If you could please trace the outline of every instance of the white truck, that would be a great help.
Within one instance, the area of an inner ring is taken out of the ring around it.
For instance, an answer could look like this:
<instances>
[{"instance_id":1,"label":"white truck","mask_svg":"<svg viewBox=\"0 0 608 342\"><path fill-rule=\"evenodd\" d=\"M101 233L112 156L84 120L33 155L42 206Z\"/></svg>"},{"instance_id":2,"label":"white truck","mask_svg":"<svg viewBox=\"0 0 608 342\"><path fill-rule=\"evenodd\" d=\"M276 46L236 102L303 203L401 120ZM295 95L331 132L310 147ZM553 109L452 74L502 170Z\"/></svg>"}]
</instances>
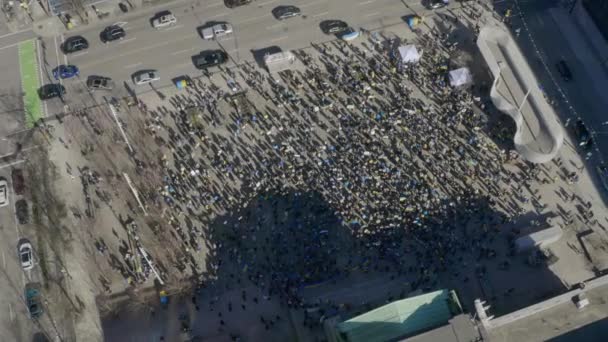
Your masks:
<instances>
[{"instance_id":1,"label":"white truck","mask_svg":"<svg viewBox=\"0 0 608 342\"><path fill-rule=\"evenodd\" d=\"M202 32L203 39L209 40L221 37L227 35L231 34L233 31L233 29L231 25L227 23L220 23L222 24L217 24L203 29Z\"/></svg>"}]
</instances>

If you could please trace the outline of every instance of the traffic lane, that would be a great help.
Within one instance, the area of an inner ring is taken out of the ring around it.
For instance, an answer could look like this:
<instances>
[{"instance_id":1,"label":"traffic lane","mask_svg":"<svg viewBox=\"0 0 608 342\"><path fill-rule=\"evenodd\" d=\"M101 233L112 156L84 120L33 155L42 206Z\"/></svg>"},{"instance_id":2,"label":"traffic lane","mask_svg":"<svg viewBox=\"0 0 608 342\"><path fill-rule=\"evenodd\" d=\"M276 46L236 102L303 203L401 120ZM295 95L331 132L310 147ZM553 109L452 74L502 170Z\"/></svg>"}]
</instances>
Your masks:
<instances>
[{"instance_id":1,"label":"traffic lane","mask_svg":"<svg viewBox=\"0 0 608 342\"><path fill-rule=\"evenodd\" d=\"M8 33L0 35L0 50L10 48L18 45L20 42L31 39L37 38L31 29L21 31L12 33Z\"/></svg>"}]
</instances>

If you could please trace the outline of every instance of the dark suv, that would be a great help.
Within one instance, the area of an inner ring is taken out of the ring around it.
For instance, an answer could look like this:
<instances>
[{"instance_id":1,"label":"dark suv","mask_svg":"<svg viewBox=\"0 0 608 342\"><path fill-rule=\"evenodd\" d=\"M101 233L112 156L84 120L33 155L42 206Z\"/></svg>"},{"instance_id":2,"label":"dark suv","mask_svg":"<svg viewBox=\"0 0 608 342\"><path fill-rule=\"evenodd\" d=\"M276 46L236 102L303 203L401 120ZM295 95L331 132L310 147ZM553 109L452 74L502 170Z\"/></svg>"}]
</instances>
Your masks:
<instances>
[{"instance_id":1,"label":"dark suv","mask_svg":"<svg viewBox=\"0 0 608 342\"><path fill-rule=\"evenodd\" d=\"M126 36L126 32L125 31L122 27L116 25L112 25L107 27L101 32L100 36L102 43L106 43L117 40L122 39Z\"/></svg>"},{"instance_id":2,"label":"dark suv","mask_svg":"<svg viewBox=\"0 0 608 342\"><path fill-rule=\"evenodd\" d=\"M41 87L38 91L40 99L45 100L63 96L64 95L66 91L64 86L63 85L52 83L54 84L47 84Z\"/></svg>"},{"instance_id":3,"label":"dark suv","mask_svg":"<svg viewBox=\"0 0 608 342\"><path fill-rule=\"evenodd\" d=\"M556 67L560 75L564 81L568 82L572 80L572 74L568 66L564 60L560 60L556 65Z\"/></svg>"},{"instance_id":4,"label":"dark suv","mask_svg":"<svg viewBox=\"0 0 608 342\"><path fill-rule=\"evenodd\" d=\"M193 63L197 69L205 69L210 67L217 66L223 64L227 62L228 56L224 51L220 50L207 50L200 53L200 54L193 57Z\"/></svg>"},{"instance_id":5,"label":"dark suv","mask_svg":"<svg viewBox=\"0 0 608 342\"><path fill-rule=\"evenodd\" d=\"M62 51L66 54L72 53L83 50L87 49L89 47L89 43L88 42L84 37L80 36L75 36L67 38L61 46Z\"/></svg>"},{"instance_id":6,"label":"dark suv","mask_svg":"<svg viewBox=\"0 0 608 342\"><path fill-rule=\"evenodd\" d=\"M229 8L233 8L241 6L246 5L252 2L252 0L224 0L225 6Z\"/></svg>"}]
</instances>

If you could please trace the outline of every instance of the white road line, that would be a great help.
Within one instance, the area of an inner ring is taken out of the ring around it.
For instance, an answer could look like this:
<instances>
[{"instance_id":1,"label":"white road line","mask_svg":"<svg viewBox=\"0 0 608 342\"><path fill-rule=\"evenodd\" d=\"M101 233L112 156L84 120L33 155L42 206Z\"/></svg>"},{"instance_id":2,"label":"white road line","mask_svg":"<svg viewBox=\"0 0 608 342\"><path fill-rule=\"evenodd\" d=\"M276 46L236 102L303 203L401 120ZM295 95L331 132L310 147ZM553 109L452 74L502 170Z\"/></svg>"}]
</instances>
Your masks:
<instances>
[{"instance_id":1,"label":"white road line","mask_svg":"<svg viewBox=\"0 0 608 342\"><path fill-rule=\"evenodd\" d=\"M10 321L12 322L14 320L14 316L12 308L12 304L10 302L8 305L9 309L9 313Z\"/></svg>"},{"instance_id":2,"label":"white road line","mask_svg":"<svg viewBox=\"0 0 608 342\"><path fill-rule=\"evenodd\" d=\"M324 16L330 13L328 12L321 12L323 13L316 14L312 16L314 18Z\"/></svg>"},{"instance_id":3,"label":"white road line","mask_svg":"<svg viewBox=\"0 0 608 342\"><path fill-rule=\"evenodd\" d=\"M270 40L271 42L275 42L283 40L288 39L288 36L284 36Z\"/></svg>"},{"instance_id":4,"label":"white road line","mask_svg":"<svg viewBox=\"0 0 608 342\"><path fill-rule=\"evenodd\" d=\"M268 14L266 14L264 15L250 18L246 20L244 20L240 22L241 24L244 23L250 22L267 17L268 16L270 15Z\"/></svg>"},{"instance_id":5,"label":"white road line","mask_svg":"<svg viewBox=\"0 0 608 342\"><path fill-rule=\"evenodd\" d=\"M165 32L175 30L173 29L183 28L183 25L179 24L179 25L172 26L166 29L159 31L161 32Z\"/></svg>"},{"instance_id":6,"label":"white road line","mask_svg":"<svg viewBox=\"0 0 608 342\"><path fill-rule=\"evenodd\" d=\"M0 50L2 50L17 46L22 42L17 42L19 43L11 44L6 46L0 47Z\"/></svg>"},{"instance_id":7,"label":"white road line","mask_svg":"<svg viewBox=\"0 0 608 342\"><path fill-rule=\"evenodd\" d=\"M55 50L56 56L56 65L58 66L61 64L59 58L59 49L57 41L57 37L54 37ZM63 83L63 82L61 78L60 77L58 81L60 85L61 84ZM67 63L68 62L64 63L67 64ZM41 81L42 83L42 80Z\"/></svg>"},{"instance_id":8,"label":"white road line","mask_svg":"<svg viewBox=\"0 0 608 342\"><path fill-rule=\"evenodd\" d=\"M221 2L216 2L212 4L205 6L208 8L218 7L223 5L223 3Z\"/></svg>"},{"instance_id":9,"label":"white road line","mask_svg":"<svg viewBox=\"0 0 608 342\"><path fill-rule=\"evenodd\" d=\"M128 24L128 22L117 22L113 24L113 25L122 27Z\"/></svg>"},{"instance_id":10,"label":"white road line","mask_svg":"<svg viewBox=\"0 0 608 342\"><path fill-rule=\"evenodd\" d=\"M187 52L194 50L191 48L189 49L187 49L176 51L170 54L172 55L176 55Z\"/></svg>"},{"instance_id":11,"label":"white road line","mask_svg":"<svg viewBox=\"0 0 608 342\"><path fill-rule=\"evenodd\" d=\"M30 31L32 31L32 29L26 29L22 30L6 34L0 36L0 39L3 38L22 33Z\"/></svg>"},{"instance_id":12,"label":"white road line","mask_svg":"<svg viewBox=\"0 0 608 342\"><path fill-rule=\"evenodd\" d=\"M281 26L282 24L280 23L278 24L277 24L266 27L267 30L272 30Z\"/></svg>"},{"instance_id":13,"label":"white road line","mask_svg":"<svg viewBox=\"0 0 608 342\"><path fill-rule=\"evenodd\" d=\"M80 52L71 56L75 57L79 57L85 55L89 53L88 51L82 51L84 52Z\"/></svg>"},{"instance_id":14,"label":"white road line","mask_svg":"<svg viewBox=\"0 0 608 342\"><path fill-rule=\"evenodd\" d=\"M40 41L36 39L36 51L38 63L39 77L39 82L43 82L43 76L41 60L40 53ZM48 106L46 101L40 101L42 102L43 114L45 118L47 115L48 110Z\"/></svg>"},{"instance_id":15,"label":"white road line","mask_svg":"<svg viewBox=\"0 0 608 342\"><path fill-rule=\"evenodd\" d=\"M68 65L68 62L67 55L63 54L64 60L64 64L67 65ZM65 36L63 34L61 35L62 45L65 41Z\"/></svg>"},{"instance_id":16,"label":"white road line","mask_svg":"<svg viewBox=\"0 0 608 342\"><path fill-rule=\"evenodd\" d=\"M226 12L222 13L220 13L216 15L208 17L210 18L208 19L213 19L225 16L226 16L229 14Z\"/></svg>"},{"instance_id":17,"label":"white road line","mask_svg":"<svg viewBox=\"0 0 608 342\"><path fill-rule=\"evenodd\" d=\"M376 1L374 0L370 0L366 1L358 3L358 5L367 5L372 3Z\"/></svg>"},{"instance_id":18,"label":"white road line","mask_svg":"<svg viewBox=\"0 0 608 342\"><path fill-rule=\"evenodd\" d=\"M1 169L15 165L25 162L25 160L20 160L7 164L0 166L0 170Z\"/></svg>"},{"instance_id":19,"label":"white road line","mask_svg":"<svg viewBox=\"0 0 608 342\"><path fill-rule=\"evenodd\" d=\"M267 1L255 4L258 6L261 6L272 3L278 1L276 0L270 0L268 1Z\"/></svg>"},{"instance_id":20,"label":"white road line","mask_svg":"<svg viewBox=\"0 0 608 342\"><path fill-rule=\"evenodd\" d=\"M136 67L143 64L142 62L138 62L140 63L136 63L124 66L125 69L135 68Z\"/></svg>"},{"instance_id":21,"label":"white road line","mask_svg":"<svg viewBox=\"0 0 608 342\"><path fill-rule=\"evenodd\" d=\"M318 0L320 1L315 1L305 4L298 6L301 8L309 7L319 3L326 2L323 0Z\"/></svg>"},{"instance_id":22,"label":"white road line","mask_svg":"<svg viewBox=\"0 0 608 342\"><path fill-rule=\"evenodd\" d=\"M368 17L375 16L381 14L378 12L375 12L368 14L363 17Z\"/></svg>"},{"instance_id":23,"label":"white road line","mask_svg":"<svg viewBox=\"0 0 608 342\"><path fill-rule=\"evenodd\" d=\"M136 40L136 37L133 37L125 40L121 40L119 43L118 41L118 44L122 44Z\"/></svg>"}]
</instances>

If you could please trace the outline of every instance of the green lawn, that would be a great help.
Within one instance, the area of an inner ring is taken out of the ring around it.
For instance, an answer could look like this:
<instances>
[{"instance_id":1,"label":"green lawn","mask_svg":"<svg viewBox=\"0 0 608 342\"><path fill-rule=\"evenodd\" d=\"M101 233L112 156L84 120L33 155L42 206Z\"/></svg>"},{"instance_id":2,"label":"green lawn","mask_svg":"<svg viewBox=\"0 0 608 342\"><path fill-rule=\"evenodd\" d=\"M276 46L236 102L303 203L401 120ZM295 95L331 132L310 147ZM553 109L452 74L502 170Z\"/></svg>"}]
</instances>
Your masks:
<instances>
[{"instance_id":1,"label":"green lawn","mask_svg":"<svg viewBox=\"0 0 608 342\"><path fill-rule=\"evenodd\" d=\"M41 101L38 95L38 89L40 86L40 82L36 54L36 47L35 40L32 39L19 44L19 51L20 71L22 88L24 95L25 120L28 128L33 127L36 122L42 118L42 110Z\"/></svg>"}]
</instances>

